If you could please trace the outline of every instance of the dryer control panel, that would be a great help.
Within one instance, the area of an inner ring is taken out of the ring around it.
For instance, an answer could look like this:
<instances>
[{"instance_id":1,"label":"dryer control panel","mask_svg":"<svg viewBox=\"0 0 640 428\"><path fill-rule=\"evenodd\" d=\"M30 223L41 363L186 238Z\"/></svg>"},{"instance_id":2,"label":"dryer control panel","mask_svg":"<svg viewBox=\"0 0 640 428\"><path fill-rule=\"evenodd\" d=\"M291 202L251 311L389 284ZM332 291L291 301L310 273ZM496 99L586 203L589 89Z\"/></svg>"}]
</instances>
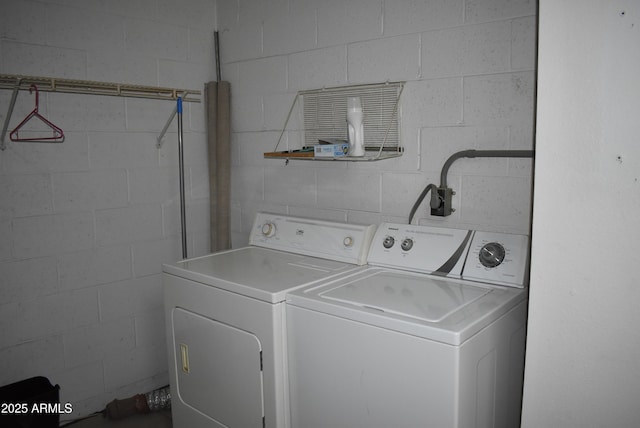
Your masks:
<instances>
[{"instance_id":1,"label":"dryer control panel","mask_svg":"<svg viewBox=\"0 0 640 428\"><path fill-rule=\"evenodd\" d=\"M384 223L378 227L369 254L368 263L372 265L401 269L441 276L464 279L481 282L519 287L524 287L528 255L528 237L524 235L477 231L414 225Z\"/></svg>"},{"instance_id":2,"label":"dryer control panel","mask_svg":"<svg viewBox=\"0 0 640 428\"><path fill-rule=\"evenodd\" d=\"M250 245L292 252L299 254L346 262L361 265L366 264L370 244L376 229L375 225L360 225L305 218L293 217L280 214L257 213L249 238Z\"/></svg>"}]
</instances>

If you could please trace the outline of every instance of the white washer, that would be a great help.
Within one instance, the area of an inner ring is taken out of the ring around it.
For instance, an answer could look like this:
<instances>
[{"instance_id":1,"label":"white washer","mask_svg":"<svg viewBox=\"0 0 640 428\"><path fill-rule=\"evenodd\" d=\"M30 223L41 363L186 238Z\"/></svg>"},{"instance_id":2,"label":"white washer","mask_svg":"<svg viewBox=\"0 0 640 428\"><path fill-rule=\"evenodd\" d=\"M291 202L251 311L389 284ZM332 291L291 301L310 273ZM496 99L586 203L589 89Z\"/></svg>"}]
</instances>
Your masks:
<instances>
[{"instance_id":1,"label":"white washer","mask_svg":"<svg viewBox=\"0 0 640 428\"><path fill-rule=\"evenodd\" d=\"M526 236L396 224L382 224L378 228L369 253L369 265L345 276L287 294L287 326L292 428L356 427L509 428L519 427L525 341L527 293L525 283L528 240Z\"/></svg>"},{"instance_id":2,"label":"white washer","mask_svg":"<svg viewBox=\"0 0 640 428\"><path fill-rule=\"evenodd\" d=\"M288 427L289 423L286 347L285 292L352 271L364 263L375 226L363 226L259 213L250 234L250 246L165 265L163 277L173 420L174 426L181 428L220 427Z\"/></svg>"}]
</instances>

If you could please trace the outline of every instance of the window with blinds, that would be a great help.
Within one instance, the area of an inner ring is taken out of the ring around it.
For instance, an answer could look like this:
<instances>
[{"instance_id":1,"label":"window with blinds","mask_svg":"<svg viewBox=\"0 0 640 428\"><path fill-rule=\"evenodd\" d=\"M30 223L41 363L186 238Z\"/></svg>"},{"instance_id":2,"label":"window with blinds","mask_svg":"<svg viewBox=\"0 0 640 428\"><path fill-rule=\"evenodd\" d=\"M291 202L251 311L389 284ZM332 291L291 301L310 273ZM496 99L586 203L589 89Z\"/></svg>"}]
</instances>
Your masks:
<instances>
[{"instance_id":1,"label":"window with blinds","mask_svg":"<svg viewBox=\"0 0 640 428\"><path fill-rule=\"evenodd\" d=\"M316 145L320 140L333 139L347 139L347 125L346 118L348 97L360 97L364 116L364 138L365 148L371 150L387 150L400 151L398 105L404 82L386 83L328 88L303 91L299 93L303 99L304 142L306 146Z\"/></svg>"}]
</instances>

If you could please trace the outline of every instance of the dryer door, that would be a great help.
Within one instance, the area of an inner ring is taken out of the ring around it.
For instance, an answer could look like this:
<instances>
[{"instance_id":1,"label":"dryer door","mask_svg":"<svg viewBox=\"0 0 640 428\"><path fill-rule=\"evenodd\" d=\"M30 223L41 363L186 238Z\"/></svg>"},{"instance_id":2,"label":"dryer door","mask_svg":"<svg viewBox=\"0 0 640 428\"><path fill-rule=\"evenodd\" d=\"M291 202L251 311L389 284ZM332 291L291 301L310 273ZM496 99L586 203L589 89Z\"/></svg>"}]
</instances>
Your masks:
<instances>
[{"instance_id":1,"label":"dryer door","mask_svg":"<svg viewBox=\"0 0 640 428\"><path fill-rule=\"evenodd\" d=\"M173 336L176 367L177 390L179 397L175 397L223 426L236 427L262 427L264 413L262 372L261 367L261 344L256 336L243 330L180 308L174 308L172 313Z\"/></svg>"}]
</instances>

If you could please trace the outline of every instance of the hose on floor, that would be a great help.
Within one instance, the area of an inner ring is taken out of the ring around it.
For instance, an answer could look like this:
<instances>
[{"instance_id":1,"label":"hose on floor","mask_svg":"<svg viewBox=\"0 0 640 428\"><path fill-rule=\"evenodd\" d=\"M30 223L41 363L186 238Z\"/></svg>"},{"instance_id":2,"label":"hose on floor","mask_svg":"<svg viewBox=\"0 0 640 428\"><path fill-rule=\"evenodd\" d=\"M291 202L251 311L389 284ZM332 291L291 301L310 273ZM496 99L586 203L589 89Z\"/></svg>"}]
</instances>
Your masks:
<instances>
[{"instance_id":1,"label":"hose on floor","mask_svg":"<svg viewBox=\"0 0 640 428\"><path fill-rule=\"evenodd\" d=\"M61 428L70 426L90 418L96 417L101 414L103 418L114 420L123 419L136 414L141 414L160 411L171 408L171 397L169 384L163 387L143 394L137 394L131 397L123 399L115 399L108 404L104 410L73 420L60 426Z\"/></svg>"},{"instance_id":2,"label":"hose on floor","mask_svg":"<svg viewBox=\"0 0 640 428\"><path fill-rule=\"evenodd\" d=\"M131 397L124 399L115 399L108 404L104 411L104 416L109 419L115 420L124 418L136 414L154 412L166 409L170 409L171 405L171 397L169 385L149 392L145 394L137 394Z\"/></svg>"}]
</instances>

